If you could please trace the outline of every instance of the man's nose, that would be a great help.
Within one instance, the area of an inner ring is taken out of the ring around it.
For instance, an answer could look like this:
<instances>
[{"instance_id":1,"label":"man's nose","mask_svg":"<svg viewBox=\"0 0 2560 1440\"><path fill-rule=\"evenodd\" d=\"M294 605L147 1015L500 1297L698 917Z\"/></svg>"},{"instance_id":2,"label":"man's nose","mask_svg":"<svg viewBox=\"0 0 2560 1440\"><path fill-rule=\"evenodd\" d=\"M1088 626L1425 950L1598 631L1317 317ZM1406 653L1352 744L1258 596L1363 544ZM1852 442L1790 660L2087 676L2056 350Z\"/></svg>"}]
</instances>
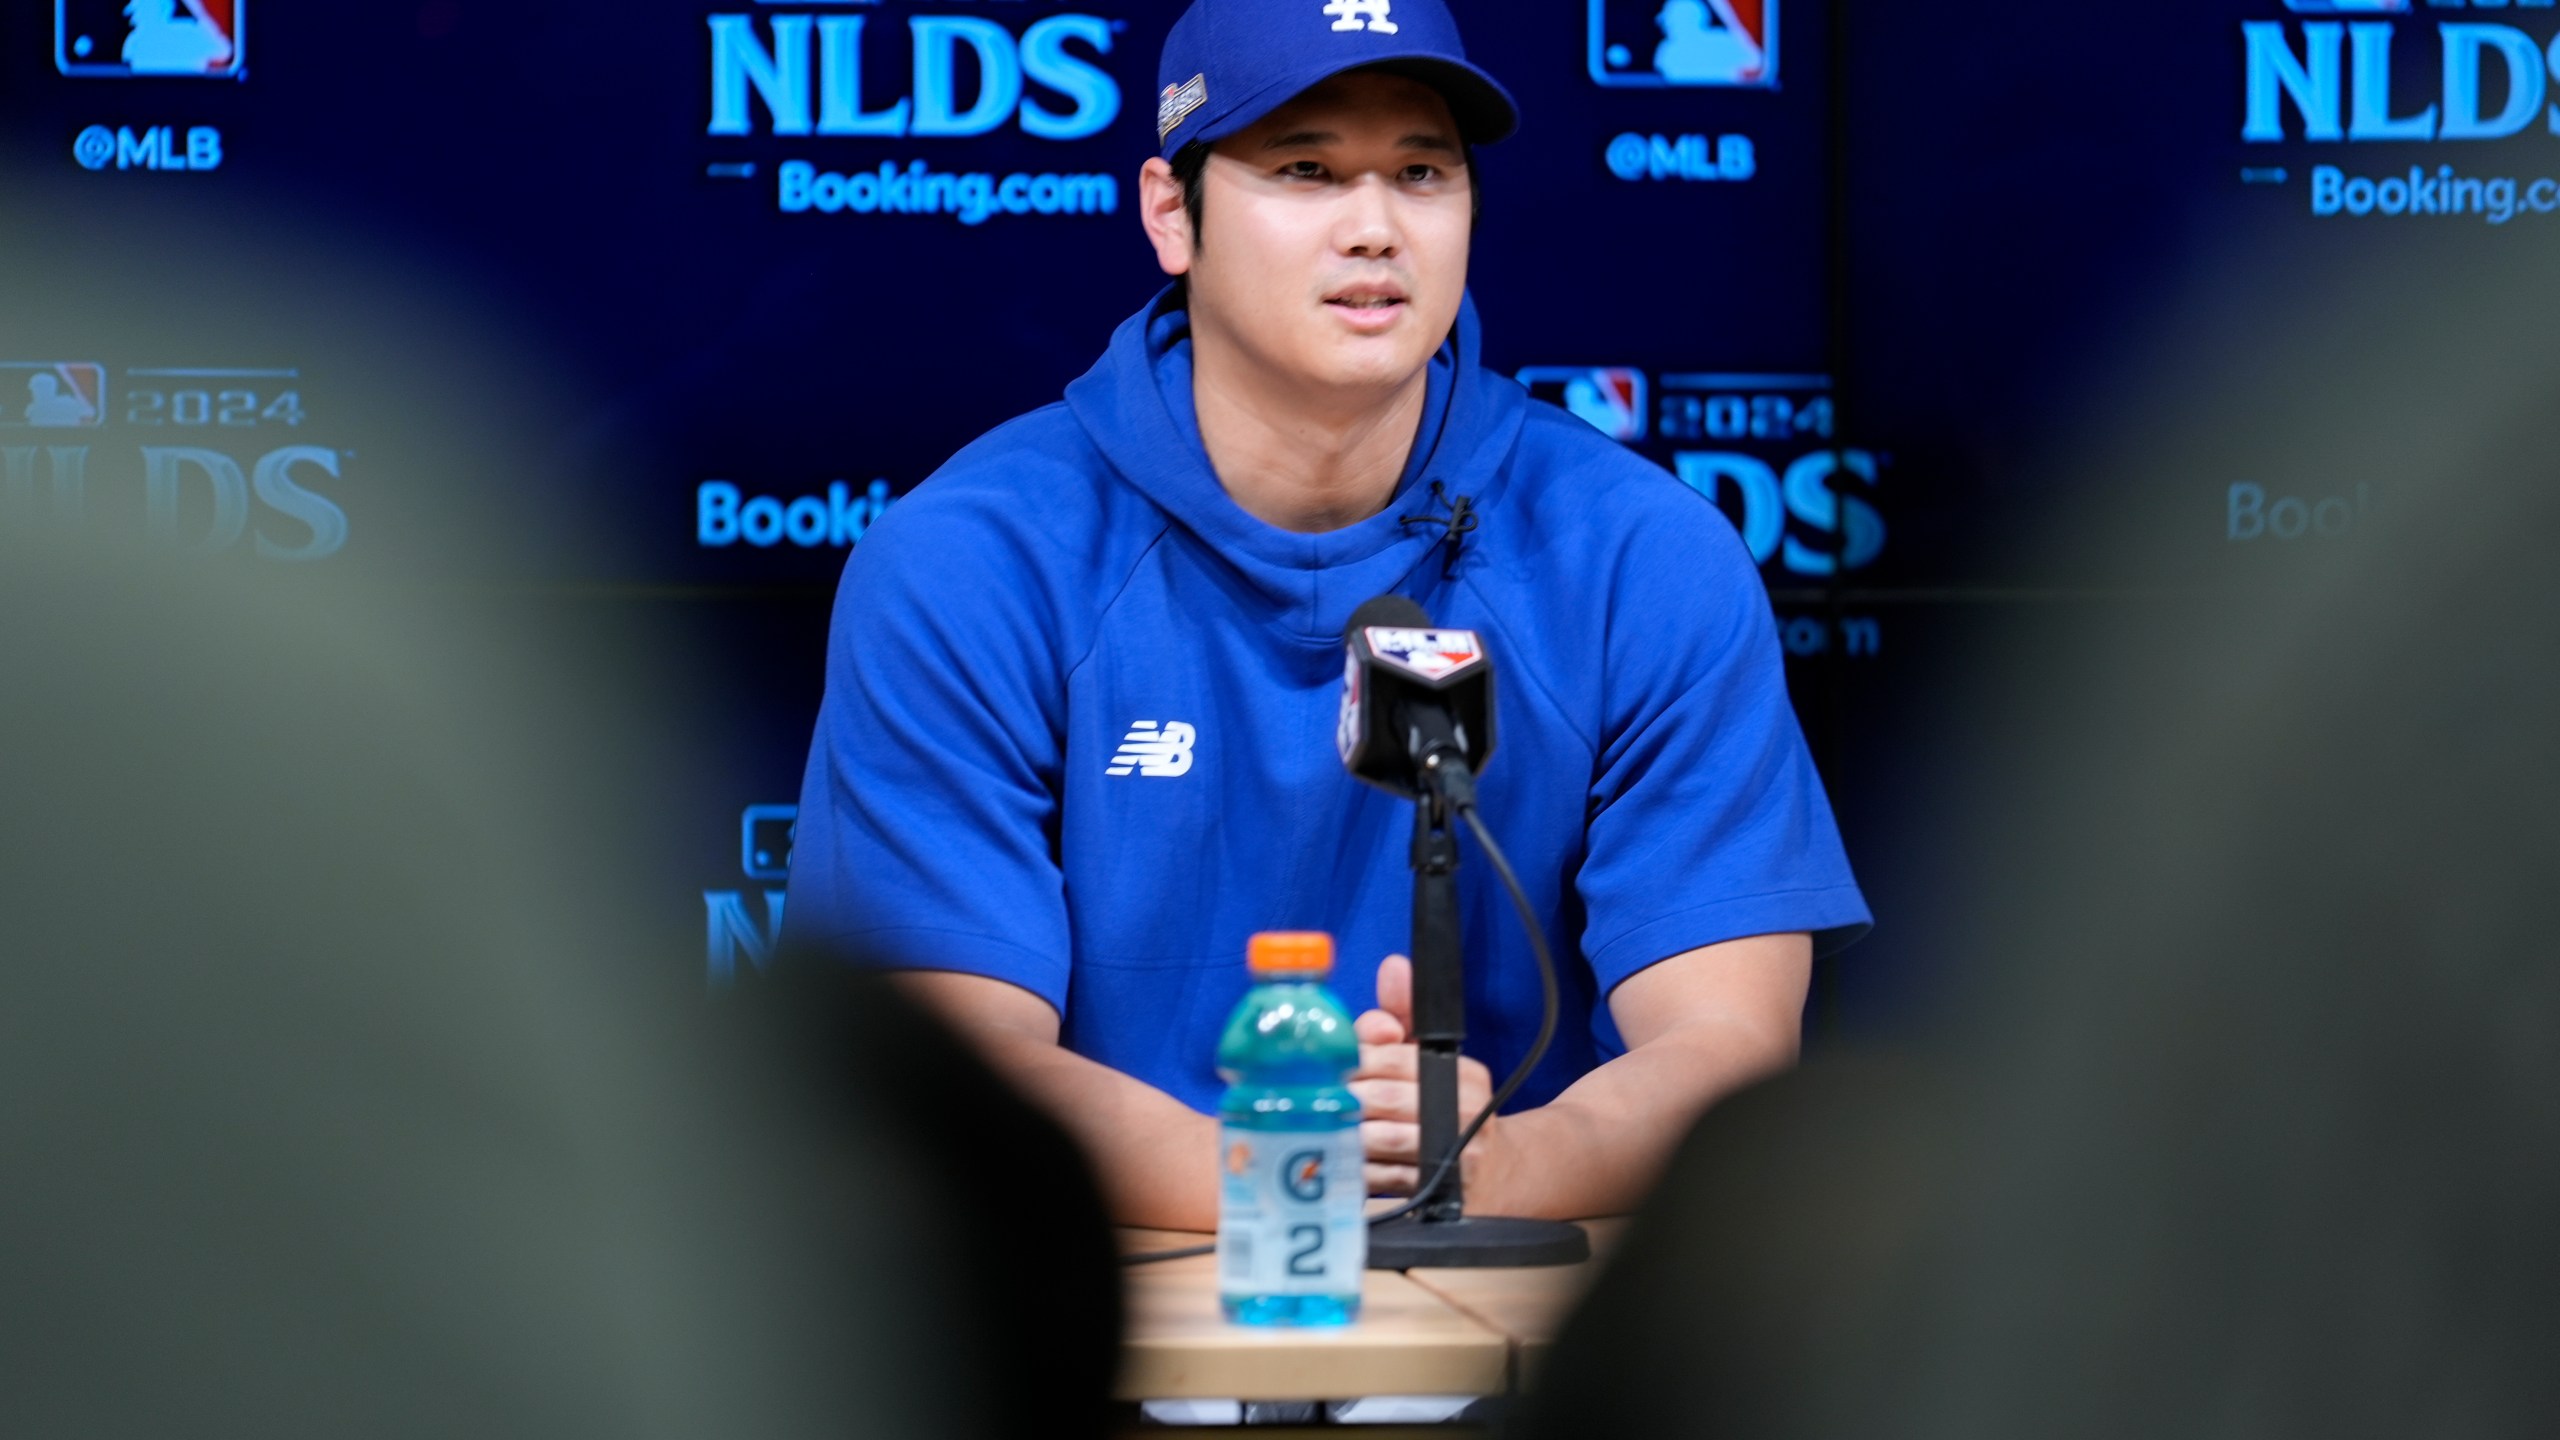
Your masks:
<instances>
[{"instance_id":1,"label":"man's nose","mask_svg":"<svg viewBox=\"0 0 2560 1440\"><path fill-rule=\"evenodd\" d=\"M1401 238L1393 188L1387 177L1373 172L1359 176L1346 187L1337 221L1336 247L1345 256L1375 259L1393 258L1399 251Z\"/></svg>"}]
</instances>

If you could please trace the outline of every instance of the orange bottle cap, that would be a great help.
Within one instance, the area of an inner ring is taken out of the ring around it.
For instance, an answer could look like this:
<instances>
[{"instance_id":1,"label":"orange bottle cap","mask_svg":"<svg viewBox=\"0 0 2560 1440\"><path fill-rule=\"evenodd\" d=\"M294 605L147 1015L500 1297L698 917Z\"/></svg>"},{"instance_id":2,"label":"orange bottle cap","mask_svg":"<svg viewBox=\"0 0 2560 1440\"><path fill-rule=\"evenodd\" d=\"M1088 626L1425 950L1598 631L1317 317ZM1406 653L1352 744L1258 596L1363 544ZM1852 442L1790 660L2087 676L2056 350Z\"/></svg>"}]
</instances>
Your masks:
<instances>
[{"instance_id":1,"label":"orange bottle cap","mask_svg":"<svg viewBox=\"0 0 2560 1440\"><path fill-rule=\"evenodd\" d=\"M1253 936L1249 942L1248 967L1255 975L1323 976L1329 974L1334 962L1334 939L1325 932L1263 932Z\"/></svg>"}]
</instances>

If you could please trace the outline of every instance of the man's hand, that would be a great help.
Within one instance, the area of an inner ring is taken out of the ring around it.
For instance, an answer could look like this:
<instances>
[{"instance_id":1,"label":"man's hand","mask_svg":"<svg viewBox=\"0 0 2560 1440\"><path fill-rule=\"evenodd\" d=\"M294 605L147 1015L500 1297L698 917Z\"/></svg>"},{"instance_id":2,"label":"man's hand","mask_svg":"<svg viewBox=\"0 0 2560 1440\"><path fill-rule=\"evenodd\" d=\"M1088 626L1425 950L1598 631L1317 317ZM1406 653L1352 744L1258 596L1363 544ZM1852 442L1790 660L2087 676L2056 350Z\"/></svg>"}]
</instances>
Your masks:
<instances>
[{"instance_id":1,"label":"man's hand","mask_svg":"<svg viewBox=\"0 0 2560 1440\"><path fill-rule=\"evenodd\" d=\"M1471 1211L1561 1219L1623 1213L1634 1207L1696 1116L1720 1097L1794 1062L1811 964L1811 937L1799 933L1749 937L1710 945L1664 959L1617 985L1607 1003L1629 1050L1586 1074L1550 1103L1491 1121L1461 1157ZM1419 1182L1411 965L1402 957L1389 957L1377 974L1379 1007L1356 1018L1363 1059L1352 1087L1367 1109L1362 1133L1372 1193L1410 1193ZM1491 1075L1479 1061L1460 1060L1461 1126L1483 1106L1491 1091Z\"/></svg>"},{"instance_id":2,"label":"man's hand","mask_svg":"<svg viewBox=\"0 0 2560 1440\"><path fill-rule=\"evenodd\" d=\"M1368 1191L1381 1195L1408 1195L1421 1184L1418 1073L1418 1046L1411 1042L1412 968L1408 958L1390 955L1378 967L1376 990L1379 1006L1357 1017L1353 1030L1361 1042L1360 1065L1349 1086L1363 1104L1362 1134ZM1488 1101L1494 1088L1488 1067L1473 1058L1461 1057L1458 1066L1458 1124L1462 1129ZM1491 1158L1501 1152L1500 1118L1490 1119L1461 1157L1461 1180L1472 1189Z\"/></svg>"}]
</instances>

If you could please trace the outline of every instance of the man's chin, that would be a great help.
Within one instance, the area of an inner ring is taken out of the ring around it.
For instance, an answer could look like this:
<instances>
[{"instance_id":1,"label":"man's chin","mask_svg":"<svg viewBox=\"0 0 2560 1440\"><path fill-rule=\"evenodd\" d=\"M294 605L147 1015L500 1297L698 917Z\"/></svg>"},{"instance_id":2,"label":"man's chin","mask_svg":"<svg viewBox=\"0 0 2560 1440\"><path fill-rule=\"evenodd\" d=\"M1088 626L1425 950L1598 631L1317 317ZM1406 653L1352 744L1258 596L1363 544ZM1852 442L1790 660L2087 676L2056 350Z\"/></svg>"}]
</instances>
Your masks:
<instances>
[{"instance_id":1,"label":"man's chin","mask_svg":"<svg viewBox=\"0 0 2560 1440\"><path fill-rule=\"evenodd\" d=\"M1434 348L1417 343L1417 330L1407 326L1402 333L1340 338L1322 347L1310 375L1320 383L1332 389L1394 391L1410 381L1427 363Z\"/></svg>"}]
</instances>

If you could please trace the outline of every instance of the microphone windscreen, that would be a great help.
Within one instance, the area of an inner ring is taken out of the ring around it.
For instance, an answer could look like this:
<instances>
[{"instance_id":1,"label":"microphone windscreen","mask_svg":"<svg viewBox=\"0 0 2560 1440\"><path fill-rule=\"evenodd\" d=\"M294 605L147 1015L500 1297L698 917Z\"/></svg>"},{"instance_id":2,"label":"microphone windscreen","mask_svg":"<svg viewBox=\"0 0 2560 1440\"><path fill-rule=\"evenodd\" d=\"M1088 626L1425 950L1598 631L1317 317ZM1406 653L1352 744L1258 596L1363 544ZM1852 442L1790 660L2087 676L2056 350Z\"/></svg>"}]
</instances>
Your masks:
<instances>
[{"instance_id":1,"label":"microphone windscreen","mask_svg":"<svg viewBox=\"0 0 2560 1440\"><path fill-rule=\"evenodd\" d=\"M1362 630L1374 627L1387 627L1413 629L1428 629L1432 625L1427 613L1417 602L1406 596L1391 593L1378 596L1362 604L1352 615L1346 625L1345 640Z\"/></svg>"}]
</instances>

